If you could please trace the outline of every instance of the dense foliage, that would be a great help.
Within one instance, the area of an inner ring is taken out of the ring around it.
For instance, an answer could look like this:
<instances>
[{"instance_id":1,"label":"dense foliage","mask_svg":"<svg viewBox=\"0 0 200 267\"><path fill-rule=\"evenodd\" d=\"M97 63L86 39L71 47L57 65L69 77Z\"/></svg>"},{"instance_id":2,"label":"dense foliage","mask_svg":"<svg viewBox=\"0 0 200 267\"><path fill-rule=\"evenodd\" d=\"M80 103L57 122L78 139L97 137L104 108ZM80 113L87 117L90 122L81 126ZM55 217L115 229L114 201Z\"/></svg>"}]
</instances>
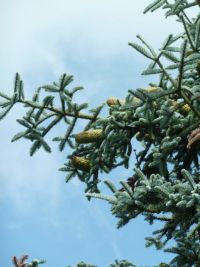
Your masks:
<instances>
[{"instance_id":1,"label":"dense foliage","mask_svg":"<svg viewBox=\"0 0 200 267\"><path fill-rule=\"evenodd\" d=\"M162 263L158 266L175 266L180 267L200 266L200 168L199 164L200 136L200 16L197 5L200 5L199 1L181 0L168 1L164 0L157 0L147 6L143 13L152 12L160 8L166 11L166 16L177 16L177 22L182 24L183 32L176 36L169 35L157 53L141 36L136 36L142 44L134 43L128 44L151 61L142 75L159 75L158 83L150 83L148 88L135 88L129 91L125 99L111 98L107 100L107 107L110 114L106 117L100 117L103 104L87 113L81 112L88 107L88 103L78 104L74 102L73 97L82 87L69 88L73 79L72 75L63 74L57 82L39 87L30 101L24 97L23 83L18 73L15 79L14 93L11 97L1 92L0 94L3 100L0 104L3 110L0 116L2 120L16 103L22 103L28 110L22 118L17 120L25 129L13 137L13 141L23 138L31 140L30 156L42 147L48 152L52 151L46 140L46 136L52 128L60 123L64 124L67 129L63 135L56 137L52 140L58 142L60 151L64 149L66 145L70 146L72 153L68 156L68 160L60 170L67 173L66 182L77 176L86 186L85 192L88 199L97 198L109 201L113 215L119 218L118 227L122 226L141 214L151 225L156 219L163 223L162 228L155 231L152 237L147 237L147 246L155 245L159 249L176 254L169 265ZM98 185L100 182L99 175L120 167L130 169L130 177L121 183L122 188L118 189L111 181L105 181L106 186L110 187L111 195L107 196L100 192ZM76 133L75 128L79 120L87 121L85 127L81 133ZM135 266L126 261L116 262L111 267ZM133 149L134 140L141 143L143 147L139 152ZM172 248L166 248L167 242L172 239L177 243ZM135 166L130 166L130 161L135 156L136 162ZM193 10L194 17L190 18L187 10ZM79 262L78 267L93 267ZM17 260L13 263L18 267L22 267ZM25 267L36 266L25 263ZM34 264L44 263L41 261ZM56 106L60 103L60 107Z\"/></svg>"}]
</instances>

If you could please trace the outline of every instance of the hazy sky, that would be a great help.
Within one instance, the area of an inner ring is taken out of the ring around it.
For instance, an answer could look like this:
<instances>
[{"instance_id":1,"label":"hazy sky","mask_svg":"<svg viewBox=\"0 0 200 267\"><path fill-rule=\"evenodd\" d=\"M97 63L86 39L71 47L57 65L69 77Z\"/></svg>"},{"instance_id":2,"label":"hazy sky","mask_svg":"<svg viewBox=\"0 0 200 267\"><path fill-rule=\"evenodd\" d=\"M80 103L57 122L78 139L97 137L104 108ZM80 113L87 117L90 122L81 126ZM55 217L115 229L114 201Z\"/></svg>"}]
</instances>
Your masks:
<instances>
[{"instance_id":1,"label":"hazy sky","mask_svg":"<svg viewBox=\"0 0 200 267\"><path fill-rule=\"evenodd\" d=\"M89 102L91 107L103 103L110 96L125 97L128 88L147 87L151 77L140 76L148 61L127 45L129 41L136 42L138 32L157 49L168 34L179 32L180 28L173 18L165 19L162 12L144 15L142 11L150 1L146 0L135 1L131 0L72 0L33 0L7 0L0 2L0 56L1 60L0 69L0 86L1 90L8 93L12 92L14 73L19 72L25 84L25 92L27 97L31 97L35 89L40 85L52 82L65 72L74 75L75 81L73 86L80 85L85 86L85 91L79 94L79 102ZM29 254L31 259L36 258L46 258L48 267L73 265L82 260L102 267L107 266L116 259L126 259L140 265L147 265L151 266L161 261L167 261L171 256L144 247L144 237L150 234L155 227L150 227L140 218L121 229L116 231L117 220L111 215L109 204L96 200L89 202L84 197L84 186L75 179L70 184L65 184L64 174L57 171L65 161L69 150L59 153L57 147L53 143L53 153L49 155L42 151L38 152L33 158L29 156L29 143L23 140L11 144L10 139L22 128L14 121L24 114L24 109L17 105L6 119L0 123L1 130L0 209L1 214L0 229L0 266L5 267L11 266L11 259L13 255ZM130 173L122 170L100 178L120 180L126 179ZM62 136L64 130L60 128L56 131Z\"/></svg>"}]
</instances>

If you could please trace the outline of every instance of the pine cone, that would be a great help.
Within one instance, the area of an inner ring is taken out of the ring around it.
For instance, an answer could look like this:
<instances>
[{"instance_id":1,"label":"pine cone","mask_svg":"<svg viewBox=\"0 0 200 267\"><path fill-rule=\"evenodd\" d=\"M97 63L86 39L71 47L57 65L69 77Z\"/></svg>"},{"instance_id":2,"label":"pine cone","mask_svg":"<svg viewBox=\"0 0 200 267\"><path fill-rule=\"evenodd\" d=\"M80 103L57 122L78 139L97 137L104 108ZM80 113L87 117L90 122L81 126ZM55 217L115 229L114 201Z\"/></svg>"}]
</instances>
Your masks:
<instances>
[{"instance_id":1,"label":"pine cone","mask_svg":"<svg viewBox=\"0 0 200 267\"><path fill-rule=\"evenodd\" d=\"M77 169L85 171L89 171L90 169L90 161L87 159L83 157L74 156L73 158L72 156L71 162L73 166Z\"/></svg>"},{"instance_id":2,"label":"pine cone","mask_svg":"<svg viewBox=\"0 0 200 267\"><path fill-rule=\"evenodd\" d=\"M108 106L117 105L120 103L122 105L126 102L124 100L120 100L114 97L110 97L109 100L108 98L106 102Z\"/></svg>"},{"instance_id":3,"label":"pine cone","mask_svg":"<svg viewBox=\"0 0 200 267\"><path fill-rule=\"evenodd\" d=\"M125 103L125 100L120 100L114 97L110 97L106 102L108 106L117 105L120 103L122 105L126 104ZM140 99L136 97L133 97L133 101L131 101L135 104L136 104L140 102Z\"/></svg>"},{"instance_id":4,"label":"pine cone","mask_svg":"<svg viewBox=\"0 0 200 267\"><path fill-rule=\"evenodd\" d=\"M99 129L95 129L93 130L85 131L80 133L75 136L75 138L76 142L81 144L88 143L96 142L100 141L103 137L103 130Z\"/></svg>"},{"instance_id":5,"label":"pine cone","mask_svg":"<svg viewBox=\"0 0 200 267\"><path fill-rule=\"evenodd\" d=\"M188 113L191 109L189 105L187 104L186 104L180 107L180 113L184 115L187 115Z\"/></svg>"},{"instance_id":6,"label":"pine cone","mask_svg":"<svg viewBox=\"0 0 200 267\"><path fill-rule=\"evenodd\" d=\"M151 92L155 92L159 90L159 88L155 87L149 87L145 89L146 91Z\"/></svg>"},{"instance_id":7,"label":"pine cone","mask_svg":"<svg viewBox=\"0 0 200 267\"><path fill-rule=\"evenodd\" d=\"M189 105L187 104L181 105L183 104L178 103L177 101L173 101L172 106L180 112L180 114L185 115L189 114L188 113L191 109Z\"/></svg>"}]
</instances>

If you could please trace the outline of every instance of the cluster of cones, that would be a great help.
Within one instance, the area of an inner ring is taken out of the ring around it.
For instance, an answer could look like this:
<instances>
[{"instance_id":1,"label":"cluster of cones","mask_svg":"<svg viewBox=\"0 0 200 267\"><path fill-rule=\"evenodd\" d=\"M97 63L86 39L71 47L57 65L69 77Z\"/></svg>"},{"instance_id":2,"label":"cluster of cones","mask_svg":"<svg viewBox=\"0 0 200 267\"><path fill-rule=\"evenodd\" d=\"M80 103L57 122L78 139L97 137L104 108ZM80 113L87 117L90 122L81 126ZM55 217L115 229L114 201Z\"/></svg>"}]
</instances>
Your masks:
<instances>
[{"instance_id":1,"label":"cluster of cones","mask_svg":"<svg viewBox=\"0 0 200 267\"><path fill-rule=\"evenodd\" d=\"M75 136L75 139L78 144L82 144L93 143L98 142L102 140L104 136L103 130L101 129L91 129L93 130L85 131L80 133ZM91 168L89 159L88 159L84 157L77 156L73 156L71 159L71 164L76 168L80 170L88 172ZM191 110L189 105L187 104L181 105L178 102L174 101L173 106L175 108L179 108L180 113L184 114L185 116ZM110 97L106 102L109 107L116 105L123 105L125 104L125 100L120 100L114 97ZM161 89L157 87L147 87L149 88L144 89L150 93L154 93L159 90ZM133 101L135 103L139 103L140 99L134 96ZM139 137L140 135L140 131L136 136L138 141L140 141ZM192 141L189 141L188 146L190 146L191 142L195 142L193 138Z\"/></svg>"}]
</instances>

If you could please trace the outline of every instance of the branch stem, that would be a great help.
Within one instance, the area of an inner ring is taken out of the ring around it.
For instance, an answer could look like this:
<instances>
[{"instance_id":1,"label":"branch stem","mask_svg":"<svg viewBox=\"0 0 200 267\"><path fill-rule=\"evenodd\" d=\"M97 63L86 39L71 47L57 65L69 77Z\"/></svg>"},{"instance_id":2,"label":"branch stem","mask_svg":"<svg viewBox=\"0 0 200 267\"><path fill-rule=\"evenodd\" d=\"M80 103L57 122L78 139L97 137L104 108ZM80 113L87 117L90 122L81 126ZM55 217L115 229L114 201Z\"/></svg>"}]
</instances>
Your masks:
<instances>
[{"instance_id":1,"label":"branch stem","mask_svg":"<svg viewBox=\"0 0 200 267\"><path fill-rule=\"evenodd\" d=\"M57 109L52 107L45 107L45 109L60 115L65 116L74 117L74 113L73 112L63 111L61 109ZM36 103L24 100L19 100L21 101L17 101L19 102L26 105L27 106L28 106L40 109L44 107L38 103ZM94 116L89 114L78 113L77 116L77 117L82 119L93 120L94 118Z\"/></svg>"}]
</instances>

